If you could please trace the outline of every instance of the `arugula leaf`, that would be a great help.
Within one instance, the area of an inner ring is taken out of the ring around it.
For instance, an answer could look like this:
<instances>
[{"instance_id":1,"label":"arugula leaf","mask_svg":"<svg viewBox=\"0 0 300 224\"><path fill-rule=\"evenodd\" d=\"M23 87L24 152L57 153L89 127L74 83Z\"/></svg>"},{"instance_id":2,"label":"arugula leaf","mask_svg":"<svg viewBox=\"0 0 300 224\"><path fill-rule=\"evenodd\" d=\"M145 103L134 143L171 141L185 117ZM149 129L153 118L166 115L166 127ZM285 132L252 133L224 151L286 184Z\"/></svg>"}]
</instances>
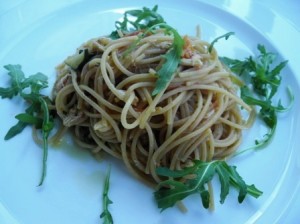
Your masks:
<instances>
[{"instance_id":1,"label":"arugula leaf","mask_svg":"<svg viewBox=\"0 0 300 224\"><path fill-rule=\"evenodd\" d=\"M34 125L39 128L41 128L43 121L41 118L33 116L33 115L25 113L22 113L17 115L16 114L15 118L20 121L24 123Z\"/></svg>"},{"instance_id":2,"label":"arugula leaf","mask_svg":"<svg viewBox=\"0 0 300 224\"><path fill-rule=\"evenodd\" d=\"M43 138L43 162L41 178L38 186L42 185L46 175L46 165L48 150L48 138L50 133L54 126L53 118L50 115L48 106L49 98L41 94L40 91L48 86L47 76L41 73L37 73L26 78L22 70L20 65L10 65L10 64L3 67L8 70L8 74L11 78L11 83L10 87L0 87L0 96L3 98L12 98L19 95L22 99L26 101L29 105L25 112L20 114L16 115L16 119L19 120L17 124L10 128L4 138L6 141L12 138L23 131L27 125L35 125L37 129L41 129Z\"/></svg>"},{"instance_id":3,"label":"arugula leaf","mask_svg":"<svg viewBox=\"0 0 300 224\"><path fill-rule=\"evenodd\" d=\"M12 65L5 65L4 67L7 71L8 69L8 74L11 78L11 87L7 88L0 87L0 96L3 98L11 98L17 95L22 89L22 81L24 78L24 74L21 70L21 66L19 65L14 66Z\"/></svg>"},{"instance_id":4,"label":"arugula leaf","mask_svg":"<svg viewBox=\"0 0 300 224\"><path fill-rule=\"evenodd\" d=\"M219 167L216 167L216 172L218 173L219 179L221 186L221 191L220 195L221 195L220 199L220 203L223 204L227 195L229 194L230 182L230 178L227 171Z\"/></svg>"},{"instance_id":5,"label":"arugula leaf","mask_svg":"<svg viewBox=\"0 0 300 224\"><path fill-rule=\"evenodd\" d=\"M232 72L240 76L243 74L252 70L255 70L256 68L255 62L253 60L251 56L247 58L243 61L237 59L233 59L226 57L219 57L219 58L223 63L229 67Z\"/></svg>"},{"instance_id":6,"label":"arugula leaf","mask_svg":"<svg viewBox=\"0 0 300 224\"><path fill-rule=\"evenodd\" d=\"M17 95L22 93L22 92L25 88L29 87L34 91L32 92L36 92L38 91L34 89L36 88L39 89L48 87L47 86L47 76L41 73L39 73L32 75L27 78L25 78L25 76L22 70L20 65L12 65L11 64L3 66L7 71L8 69L8 74L11 78L11 86L6 88L0 87L0 96L3 98L12 98Z\"/></svg>"},{"instance_id":7,"label":"arugula leaf","mask_svg":"<svg viewBox=\"0 0 300 224\"><path fill-rule=\"evenodd\" d=\"M226 164L222 164L224 165L224 169L227 169L229 174L230 180L230 184L239 190L238 201L240 203L242 203L246 196L248 192L247 187L248 189L248 187L242 178L236 170L236 167L234 166L229 166ZM261 192L257 191L258 194L261 194L259 193ZM224 195L223 197L225 197ZM221 196L222 198L222 195Z\"/></svg>"},{"instance_id":8,"label":"arugula leaf","mask_svg":"<svg viewBox=\"0 0 300 224\"><path fill-rule=\"evenodd\" d=\"M281 82L281 78L280 74L281 70L285 67L288 61L281 62L272 69L271 68L277 56L277 55L271 52L267 52L263 45L258 44L257 49L259 50L260 54L254 59L250 56L243 61L234 59L231 59L227 57L221 57L220 60L228 66L231 70L233 72L247 79L251 78L251 83L253 84L253 88L254 92L267 99L271 99L275 94Z\"/></svg>"},{"instance_id":9,"label":"arugula leaf","mask_svg":"<svg viewBox=\"0 0 300 224\"><path fill-rule=\"evenodd\" d=\"M124 13L124 17L122 21L123 22L117 21L115 25L117 30L112 32L109 38L116 39L120 38L118 30L126 34L131 33L137 31L146 30L143 34L139 35L139 38L125 51L124 56L126 56L138 43L146 34L153 31L157 28L166 28L166 33L170 33L174 35L174 40L170 49L164 56L165 61L161 67L157 72L158 79L157 79L155 88L152 93L153 96L157 94L163 90L169 83L180 62L184 41L175 29L168 25L167 25L165 21L161 15L157 13L158 7L156 4L152 9L145 7L144 6L142 10L138 9L133 10L129 10Z\"/></svg>"},{"instance_id":10,"label":"arugula leaf","mask_svg":"<svg viewBox=\"0 0 300 224\"><path fill-rule=\"evenodd\" d=\"M230 36L236 34L233 32L229 32L216 38L212 41L208 49L208 51L210 54L212 50L215 43L219 40L223 38L225 38L226 41Z\"/></svg>"},{"instance_id":11,"label":"arugula leaf","mask_svg":"<svg viewBox=\"0 0 300 224\"><path fill-rule=\"evenodd\" d=\"M174 39L169 51L163 56L165 60L161 67L157 72L158 79L156 81L155 87L152 93L153 96L156 95L164 89L168 85L172 78L172 76L176 71L180 62L184 44L184 40L182 38L176 30L170 26L166 24L159 24L150 28L150 30L157 26L166 28L166 32L169 33L173 34Z\"/></svg>"},{"instance_id":12,"label":"arugula leaf","mask_svg":"<svg viewBox=\"0 0 300 224\"><path fill-rule=\"evenodd\" d=\"M209 192L206 188L206 184L214 178L215 174L219 176L221 186L220 203L224 203L225 200L229 192L230 186L236 188L239 192L238 200L241 204L246 196L248 194L256 198L261 196L262 192L253 185L247 185L236 170L236 167L228 165L225 161L217 160L206 162L195 160L193 166L185 168L182 170L174 171L164 167L159 167L156 171L158 175L168 177L170 178L158 184L158 188L154 195L158 206L162 211L175 205L179 201L193 194L200 194L200 195L204 209L209 207L210 196Z\"/></svg>"},{"instance_id":13,"label":"arugula leaf","mask_svg":"<svg viewBox=\"0 0 300 224\"><path fill-rule=\"evenodd\" d=\"M286 107L286 108L281 105L281 101L279 101L278 106L276 106L272 105L272 100L270 99L256 98L251 91L247 86L243 86L240 88L241 92L241 97L245 103L246 103L249 105L255 105L259 106L263 109L271 109L275 111L273 112L284 112L291 106ZM289 93L290 99L292 103L294 100L294 96Z\"/></svg>"},{"instance_id":14,"label":"arugula leaf","mask_svg":"<svg viewBox=\"0 0 300 224\"><path fill-rule=\"evenodd\" d=\"M8 140L12 138L23 131L26 127L29 124L21 121L18 122L18 123L10 128L6 134L4 138L4 140Z\"/></svg>"},{"instance_id":15,"label":"arugula leaf","mask_svg":"<svg viewBox=\"0 0 300 224\"><path fill-rule=\"evenodd\" d=\"M41 178L38 186L40 186L42 185L46 175L47 166L48 148L48 138L52 129L54 128L54 124L53 120L50 116L48 107L47 103L45 99L41 97L39 97L39 101L40 101L43 112L43 121L42 128L43 146L43 166Z\"/></svg>"},{"instance_id":16,"label":"arugula leaf","mask_svg":"<svg viewBox=\"0 0 300 224\"><path fill-rule=\"evenodd\" d=\"M16 125L15 125L10 128L6 135L4 139L7 140L11 139L12 138L23 131L25 127L29 124L28 122L24 122L20 120L19 121ZM24 111L29 115L33 115L34 111L38 110L37 106L36 104L32 104Z\"/></svg>"},{"instance_id":17,"label":"arugula leaf","mask_svg":"<svg viewBox=\"0 0 300 224\"><path fill-rule=\"evenodd\" d=\"M126 34L130 33L135 31L142 30L149 28L157 24L166 23L161 15L157 13L158 7L156 4L152 9L146 8L148 7L142 7L144 8L140 10L138 9L133 10L129 10L124 13L124 17L122 21L123 22L118 21L115 23L116 31L114 31L110 34L110 38L115 39L121 38L120 37L117 30L119 30Z\"/></svg>"},{"instance_id":18,"label":"arugula leaf","mask_svg":"<svg viewBox=\"0 0 300 224\"><path fill-rule=\"evenodd\" d=\"M128 55L138 44L142 39L145 36L149 33L153 32L158 28L164 28L166 34L173 35L173 41L168 52L164 55L162 57L164 58L164 62L157 72L156 74L158 78L157 79L155 85L155 87L152 92L152 96L154 96L165 89L168 85L172 78L172 76L176 71L180 62L184 44L184 41L178 32L172 27L167 24L163 23L159 23L161 24L156 24L147 29L147 30L138 36L139 38L129 46L129 48L125 51L124 56L124 57Z\"/></svg>"},{"instance_id":19,"label":"arugula leaf","mask_svg":"<svg viewBox=\"0 0 300 224\"><path fill-rule=\"evenodd\" d=\"M274 62L276 59L277 55L271 52L267 52L266 48L262 45L258 44L257 48L259 52L258 56L254 58L251 56L247 58L243 61L235 59L231 59L226 57L220 57L220 60L231 69L231 71L241 76L247 84L251 83L253 87L253 91L246 85L241 87L241 97L243 101L250 105L260 106L259 115L270 130L265 134L261 140L255 140L256 145L254 149L262 147L268 144L271 140L275 132L277 124L277 112L285 112L290 108L294 101L294 97L290 89L288 87L288 94L290 98L290 105L286 108L282 106L280 99L278 105L274 106L272 99L276 93L281 83L281 78L280 73L289 61L284 61L274 66Z\"/></svg>"},{"instance_id":20,"label":"arugula leaf","mask_svg":"<svg viewBox=\"0 0 300 224\"><path fill-rule=\"evenodd\" d=\"M104 219L103 224L113 224L113 219L111 214L108 208L109 205L113 203L109 198L108 195L109 188L110 174L111 168L109 168L108 172L107 172L104 184L103 197L103 211L99 217Z\"/></svg>"}]
</instances>

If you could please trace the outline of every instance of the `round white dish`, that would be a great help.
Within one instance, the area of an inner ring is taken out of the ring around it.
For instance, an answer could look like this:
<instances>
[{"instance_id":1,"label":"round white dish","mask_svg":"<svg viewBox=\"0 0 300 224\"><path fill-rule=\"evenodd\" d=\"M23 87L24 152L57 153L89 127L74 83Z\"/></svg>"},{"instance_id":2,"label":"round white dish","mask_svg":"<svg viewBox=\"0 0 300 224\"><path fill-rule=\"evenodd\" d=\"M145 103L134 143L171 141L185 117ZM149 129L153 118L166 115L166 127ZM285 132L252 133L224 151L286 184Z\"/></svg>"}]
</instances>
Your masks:
<instances>
[{"instance_id":1,"label":"round white dish","mask_svg":"<svg viewBox=\"0 0 300 224\"><path fill-rule=\"evenodd\" d=\"M0 86L6 85L8 80L3 64L21 64L27 75L40 71L49 76L50 86L46 93L50 93L52 84L55 80L55 66L75 51L81 43L93 37L109 34L114 28L114 21L121 18L124 11L131 8L152 7L158 3L160 13L170 25L174 27L182 34L195 35L195 26L200 25L203 39L211 41L216 37L233 30L236 36L217 43L216 47L220 55L242 59L250 54L255 54L257 43L263 44L271 51L278 52L280 60L289 60L288 67L284 70L282 87L278 95L286 104L287 100L285 89L287 85L291 86L296 98L293 108L288 112L279 116L277 132L272 142L267 148L260 151L248 153L235 158L229 162L235 165L247 183L253 183L265 193L258 199L247 197L243 204L238 204L236 191L232 190L224 204L220 205L218 201L218 182L214 181L216 204L215 211L211 212L202 208L200 198L196 195L185 200L188 212L183 214L175 207L160 213L153 198L153 190L134 179L124 168L119 160L97 161L88 153L74 146L70 140L66 140L59 148L49 148L48 171L45 183L42 187L37 187L41 169L42 149L33 142L29 127L23 133L8 141L3 140L6 132L16 121L13 117L24 109L18 100L1 100L0 159L0 223L6 224L101 223L100 217L103 182L108 166L112 162L110 197L114 203L109 206L116 224L140 223L149 224L218 223L297 223L297 209L300 205L299 186L300 156L297 148L300 143L298 126L300 128L298 97L300 93L300 65L297 61L300 48L296 44L300 38L299 25L300 17L293 12L298 7L296 1L291 1L289 7L281 7L280 2L272 1L207 1L194 0L182 1L139 1L135 0L113 1L80 0L72 1L46 1L42 3L36 0L20 1L9 3L0 2L0 68ZM263 133L264 128L257 124L245 134L241 148L252 144L254 139Z\"/></svg>"}]
</instances>

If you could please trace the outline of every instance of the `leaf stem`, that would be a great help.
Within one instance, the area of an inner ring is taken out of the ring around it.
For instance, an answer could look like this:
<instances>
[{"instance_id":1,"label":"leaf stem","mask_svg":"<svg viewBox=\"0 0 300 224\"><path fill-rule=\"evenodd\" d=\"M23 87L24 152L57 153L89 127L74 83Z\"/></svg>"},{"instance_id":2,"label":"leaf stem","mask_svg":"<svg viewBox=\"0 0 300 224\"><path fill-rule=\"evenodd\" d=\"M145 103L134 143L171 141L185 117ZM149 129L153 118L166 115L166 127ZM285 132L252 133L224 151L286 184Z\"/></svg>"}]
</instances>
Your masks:
<instances>
[{"instance_id":1,"label":"leaf stem","mask_svg":"<svg viewBox=\"0 0 300 224\"><path fill-rule=\"evenodd\" d=\"M46 175L47 169L48 148L48 139L50 132L53 128L53 123L50 119L49 111L47 103L43 98L44 97L39 97L39 100L41 104L41 106L43 110L43 124L42 128L43 144L43 155L42 172L39 184L38 186L41 186L43 183Z\"/></svg>"}]
</instances>

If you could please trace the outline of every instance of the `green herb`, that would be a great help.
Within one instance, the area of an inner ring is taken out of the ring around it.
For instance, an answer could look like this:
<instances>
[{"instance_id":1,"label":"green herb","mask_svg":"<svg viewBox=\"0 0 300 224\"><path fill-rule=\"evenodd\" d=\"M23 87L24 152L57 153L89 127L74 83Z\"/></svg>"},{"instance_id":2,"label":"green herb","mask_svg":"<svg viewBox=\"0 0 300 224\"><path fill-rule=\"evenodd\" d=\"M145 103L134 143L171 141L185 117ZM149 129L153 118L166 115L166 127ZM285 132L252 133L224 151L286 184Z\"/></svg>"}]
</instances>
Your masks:
<instances>
[{"instance_id":1,"label":"green herb","mask_svg":"<svg viewBox=\"0 0 300 224\"><path fill-rule=\"evenodd\" d=\"M113 203L109 198L108 195L109 188L110 176L110 171L111 169L109 168L108 172L107 172L104 185L103 196L103 211L99 217L104 219L103 224L113 224L113 219L111 214L108 208L109 205Z\"/></svg>"},{"instance_id":2,"label":"green herb","mask_svg":"<svg viewBox=\"0 0 300 224\"><path fill-rule=\"evenodd\" d=\"M157 13L158 6L156 5L155 5L152 10L146 7L142 7L144 8L140 10L138 9L133 10L129 10L124 13L124 17L122 21L123 22L117 21L115 24L117 30L112 32L109 36L113 39L117 39L120 38L120 37L117 31L118 30L126 34L136 31L147 29L157 24L165 23L165 22L161 15Z\"/></svg>"},{"instance_id":3,"label":"green herb","mask_svg":"<svg viewBox=\"0 0 300 224\"><path fill-rule=\"evenodd\" d=\"M157 79L155 87L151 95L155 95L162 91L169 83L180 62L184 41L175 29L168 25L166 23L161 15L157 13L158 6L156 5L151 9L145 7L141 10L138 9L134 10L130 10L125 12L122 22L117 21L115 25L117 30L111 33L110 36L113 40L119 38L118 30L126 34L138 31L144 30L144 33L140 34L138 39L125 51L124 56L127 56L137 45L140 40L148 33L153 31L158 28L165 28L167 34L173 34L174 38L172 45L167 53L163 56L165 60L161 67L157 72L158 79Z\"/></svg>"},{"instance_id":4,"label":"green herb","mask_svg":"<svg viewBox=\"0 0 300 224\"><path fill-rule=\"evenodd\" d=\"M53 129L54 125L54 123L51 117L50 116L48 106L46 100L41 97L39 97L39 101L40 101L43 112L43 121L42 128L43 146L43 165L42 174L39 185L40 186L42 185L46 175L47 162L48 150L48 138L52 129Z\"/></svg>"},{"instance_id":5,"label":"green herb","mask_svg":"<svg viewBox=\"0 0 300 224\"><path fill-rule=\"evenodd\" d=\"M251 148L259 148L268 144L274 135L277 124L277 112L283 112L288 110L293 103L294 97L290 89L288 87L288 93L291 103L287 108L283 107L280 100L276 106L274 106L272 99L277 92L278 88L281 83L281 78L280 73L287 63L287 61L284 61L274 66L274 62L276 59L277 55L271 52L267 52L264 46L259 44L257 47L259 54L255 59L251 56L247 58L243 61L226 57L221 57L220 60L229 67L231 71L239 75L244 79L245 83L251 83L253 87L253 91L246 85L241 87L241 97L247 104L261 107L260 108L259 115L269 129L268 133L264 135L263 139L255 141L256 146Z\"/></svg>"},{"instance_id":6,"label":"green herb","mask_svg":"<svg viewBox=\"0 0 300 224\"><path fill-rule=\"evenodd\" d=\"M246 196L248 194L256 198L260 196L263 193L253 185L247 185L238 173L235 166L229 166L225 161L217 160L206 162L195 160L193 166L180 170L175 171L162 167L157 168L156 173L162 176L169 177L170 179L163 181L158 185L158 189L154 194L158 206L162 211L170 207L174 206L177 202L182 200L188 196L194 194L199 194L202 200L203 208L209 208L210 194L206 185L217 174L219 178L221 186L220 203L224 203L226 198L229 193L230 185L239 191L238 199L239 203L242 203Z\"/></svg>"},{"instance_id":7,"label":"green herb","mask_svg":"<svg viewBox=\"0 0 300 224\"><path fill-rule=\"evenodd\" d=\"M229 32L216 38L212 41L208 49L208 51L210 54L212 50L215 43L220 39L225 38L226 41L230 36L236 34L233 32Z\"/></svg>"},{"instance_id":8,"label":"green herb","mask_svg":"<svg viewBox=\"0 0 300 224\"><path fill-rule=\"evenodd\" d=\"M158 79L157 79L154 90L153 89L152 95L155 95L162 91L168 85L171 80L173 75L177 69L181 59L182 49L183 51L184 42L182 38L176 30L170 26L166 24L160 24L154 26L166 27L166 32L169 33L173 34L173 41L169 51L163 56L165 60L161 67L157 72Z\"/></svg>"},{"instance_id":9,"label":"green herb","mask_svg":"<svg viewBox=\"0 0 300 224\"><path fill-rule=\"evenodd\" d=\"M18 121L18 123L9 129L4 139L8 140L12 138L23 131L26 126L30 125L34 125L37 129L41 129L42 133L43 141L43 165L41 178L38 186L42 185L46 175L46 165L48 150L48 140L49 134L53 128L54 125L53 120L49 113L48 105L49 99L40 93L40 91L48 86L47 76L41 73L39 73L32 75L27 78L25 76L21 69L21 65L7 65L3 67L8 71L8 74L11 78L11 83L10 87L4 88L0 86L0 96L3 98L12 98L18 95L26 101L29 105L25 112L17 115L16 118Z\"/></svg>"},{"instance_id":10,"label":"green herb","mask_svg":"<svg viewBox=\"0 0 300 224\"><path fill-rule=\"evenodd\" d=\"M253 91L266 99L270 100L275 94L281 82L281 78L280 74L281 70L285 67L288 61L280 62L277 66L272 66L274 62L276 59L277 55L271 52L267 52L264 46L259 44L257 47L260 53L255 59L251 56L247 58L243 61L235 59L231 59L226 57L222 57L221 60L235 73L243 77L248 80L253 84ZM273 68L271 70L271 65Z\"/></svg>"},{"instance_id":11,"label":"green herb","mask_svg":"<svg viewBox=\"0 0 300 224\"><path fill-rule=\"evenodd\" d=\"M172 76L176 71L180 62L181 58L181 56L184 44L184 41L177 31L172 27L167 24L163 23L159 24L156 24L149 28L143 33L139 35L137 40L131 44L127 50L125 51L124 56L127 56L138 44L142 39L145 36L149 33L154 32L158 28L163 28L165 29L165 33L169 35L173 35L173 41L168 52L164 55L162 57L164 58L164 62L157 72L156 74L158 78L157 79L156 81L154 91L153 89L152 94L153 96L164 90L167 85L168 87L168 85L172 78Z\"/></svg>"}]
</instances>

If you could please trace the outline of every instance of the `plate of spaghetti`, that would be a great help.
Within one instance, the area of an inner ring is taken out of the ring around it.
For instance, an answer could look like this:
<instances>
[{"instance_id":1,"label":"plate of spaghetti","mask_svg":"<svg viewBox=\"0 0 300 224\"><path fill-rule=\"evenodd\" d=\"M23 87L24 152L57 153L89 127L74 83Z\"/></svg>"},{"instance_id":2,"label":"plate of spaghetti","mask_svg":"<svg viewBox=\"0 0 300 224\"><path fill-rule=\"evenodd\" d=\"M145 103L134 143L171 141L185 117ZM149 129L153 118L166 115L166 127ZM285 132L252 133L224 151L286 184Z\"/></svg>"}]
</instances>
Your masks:
<instances>
[{"instance_id":1,"label":"plate of spaghetti","mask_svg":"<svg viewBox=\"0 0 300 224\"><path fill-rule=\"evenodd\" d=\"M300 67L296 60L297 46L292 46L300 37L298 19L292 6L281 7L279 2L270 8L271 2L260 3L256 1L243 3L191 0L185 2L177 1L116 1L112 2L90 1L51 1L42 6L32 0L25 2L3 3L0 7L0 28L5 31L0 38L1 81L0 86L2 126L0 133L1 138L0 163L0 222L5 224L66 223L143 223L148 224L173 223L296 223L297 213L296 208L300 205L299 188L299 134L299 77ZM292 38L288 41L282 39L282 31ZM257 15L264 15L265 20L258 19Z\"/></svg>"}]
</instances>

